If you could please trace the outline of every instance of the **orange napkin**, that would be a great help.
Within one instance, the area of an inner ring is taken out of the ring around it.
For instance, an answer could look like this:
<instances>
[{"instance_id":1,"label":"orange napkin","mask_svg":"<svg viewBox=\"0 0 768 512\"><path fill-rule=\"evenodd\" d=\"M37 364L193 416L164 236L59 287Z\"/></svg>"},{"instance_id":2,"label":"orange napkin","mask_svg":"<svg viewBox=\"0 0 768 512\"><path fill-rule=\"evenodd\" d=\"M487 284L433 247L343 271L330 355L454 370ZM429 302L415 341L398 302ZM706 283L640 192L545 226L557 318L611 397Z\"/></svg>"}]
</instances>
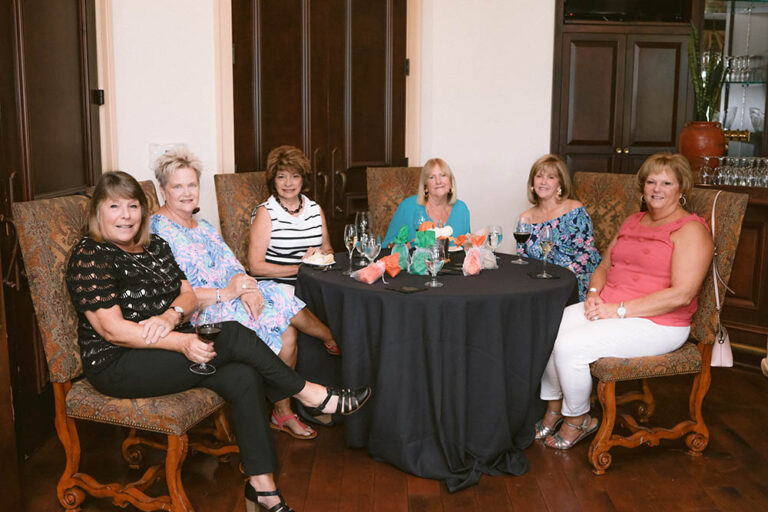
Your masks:
<instances>
[{"instance_id":1,"label":"orange napkin","mask_svg":"<svg viewBox=\"0 0 768 512\"><path fill-rule=\"evenodd\" d=\"M486 239L486 235L482 234L483 235L472 235L471 239L473 247L481 247L484 243Z\"/></svg>"},{"instance_id":2,"label":"orange napkin","mask_svg":"<svg viewBox=\"0 0 768 512\"><path fill-rule=\"evenodd\" d=\"M384 271L384 266L380 265L377 263L373 263L353 273L351 277L361 282L368 284L372 284L379 279L382 275Z\"/></svg>"},{"instance_id":3,"label":"orange napkin","mask_svg":"<svg viewBox=\"0 0 768 512\"><path fill-rule=\"evenodd\" d=\"M465 243L467 239L467 235L465 234L454 238L453 241L455 246L460 247Z\"/></svg>"},{"instance_id":4,"label":"orange napkin","mask_svg":"<svg viewBox=\"0 0 768 512\"><path fill-rule=\"evenodd\" d=\"M434 229L437 225L433 222L429 221L425 221L419 226L418 231L428 231Z\"/></svg>"}]
</instances>

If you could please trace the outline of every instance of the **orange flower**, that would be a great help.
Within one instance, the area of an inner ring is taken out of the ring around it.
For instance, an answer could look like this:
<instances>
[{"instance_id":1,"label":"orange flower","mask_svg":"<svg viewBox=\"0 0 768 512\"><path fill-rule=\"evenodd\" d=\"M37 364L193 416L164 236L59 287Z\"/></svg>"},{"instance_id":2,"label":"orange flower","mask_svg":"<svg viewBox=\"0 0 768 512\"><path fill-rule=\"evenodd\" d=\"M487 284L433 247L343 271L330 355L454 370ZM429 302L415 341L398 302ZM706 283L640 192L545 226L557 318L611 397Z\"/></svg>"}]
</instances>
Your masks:
<instances>
[{"instance_id":1,"label":"orange flower","mask_svg":"<svg viewBox=\"0 0 768 512\"><path fill-rule=\"evenodd\" d=\"M418 231L426 231L434 229L437 225L433 222L429 221L425 221L419 226Z\"/></svg>"}]
</instances>

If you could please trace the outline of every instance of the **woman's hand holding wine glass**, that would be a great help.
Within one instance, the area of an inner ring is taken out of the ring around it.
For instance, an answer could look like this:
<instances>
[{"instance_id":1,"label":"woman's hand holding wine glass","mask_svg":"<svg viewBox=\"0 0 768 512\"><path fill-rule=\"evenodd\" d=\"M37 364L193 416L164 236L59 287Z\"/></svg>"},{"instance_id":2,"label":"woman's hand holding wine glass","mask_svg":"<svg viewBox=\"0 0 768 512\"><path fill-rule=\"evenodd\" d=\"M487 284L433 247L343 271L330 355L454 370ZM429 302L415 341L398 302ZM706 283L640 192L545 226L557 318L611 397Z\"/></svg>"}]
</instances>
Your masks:
<instances>
[{"instance_id":1,"label":"woman's hand holding wine glass","mask_svg":"<svg viewBox=\"0 0 768 512\"><path fill-rule=\"evenodd\" d=\"M218 317L218 311L213 311L213 308L205 308L197 314L196 332L199 339L204 342L213 345L221 331L222 325ZM190 371L197 374L204 375L210 375L216 372L215 367L205 362L200 363L193 363L190 367Z\"/></svg>"}]
</instances>

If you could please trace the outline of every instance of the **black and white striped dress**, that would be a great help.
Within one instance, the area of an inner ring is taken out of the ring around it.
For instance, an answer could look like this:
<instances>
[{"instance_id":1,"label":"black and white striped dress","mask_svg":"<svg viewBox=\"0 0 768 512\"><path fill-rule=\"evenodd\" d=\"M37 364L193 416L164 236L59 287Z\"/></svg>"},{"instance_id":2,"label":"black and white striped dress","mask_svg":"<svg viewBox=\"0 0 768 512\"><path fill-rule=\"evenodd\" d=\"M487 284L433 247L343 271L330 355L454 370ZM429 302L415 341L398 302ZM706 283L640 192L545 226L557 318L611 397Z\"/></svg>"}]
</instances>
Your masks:
<instances>
[{"instance_id":1,"label":"black and white striped dress","mask_svg":"<svg viewBox=\"0 0 768 512\"><path fill-rule=\"evenodd\" d=\"M281 265L297 265L310 247L320 247L322 243L322 219L320 207L317 203L302 195L304 206L302 212L297 216L293 216L284 210L274 197L270 196L268 200L257 207L252 213L251 223L255 217L257 209L263 207L269 212L272 225L271 237L265 256L265 262ZM274 281L289 284L295 284L296 276L291 277L273 278Z\"/></svg>"}]
</instances>

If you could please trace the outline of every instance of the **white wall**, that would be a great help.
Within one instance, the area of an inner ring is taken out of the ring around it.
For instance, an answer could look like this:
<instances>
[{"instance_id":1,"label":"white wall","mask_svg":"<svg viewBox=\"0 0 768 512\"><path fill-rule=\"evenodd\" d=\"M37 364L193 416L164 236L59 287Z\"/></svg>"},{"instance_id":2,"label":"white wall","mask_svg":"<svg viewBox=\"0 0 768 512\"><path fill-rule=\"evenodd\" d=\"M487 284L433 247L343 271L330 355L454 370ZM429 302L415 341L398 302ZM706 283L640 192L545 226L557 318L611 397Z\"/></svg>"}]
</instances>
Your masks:
<instances>
[{"instance_id":1,"label":"white wall","mask_svg":"<svg viewBox=\"0 0 768 512\"><path fill-rule=\"evenodd\" d=\"M549 151L550 131L555 1L501 0L423 0L422 24L421 161L411 160L410 165L420 165L429 158L439 156L447 161L456 175L458 194L470 207L472 228L479 229L491 223L502 224L505 234L501 251L513 251L512 233L518 214L528 207L525 191L527 175L534 160Z\"/></svg>"},{"instance_id":2,"label":"white wall","mask_svg":"<svg viewBox=\"0 0 768 512\"><path fill-rule=\"evenodd\" d=\"M217 113L216 78L217 68L215 36L218 19L216 0L113 0L112 9L115 98L118 168L130 173L138 179L153 179L149 159L149 146L153 143L184 143L202 160L204 167L199 215L218 226L218 215L212 176L217 172Z\"/></svg>"}]
</instances>

